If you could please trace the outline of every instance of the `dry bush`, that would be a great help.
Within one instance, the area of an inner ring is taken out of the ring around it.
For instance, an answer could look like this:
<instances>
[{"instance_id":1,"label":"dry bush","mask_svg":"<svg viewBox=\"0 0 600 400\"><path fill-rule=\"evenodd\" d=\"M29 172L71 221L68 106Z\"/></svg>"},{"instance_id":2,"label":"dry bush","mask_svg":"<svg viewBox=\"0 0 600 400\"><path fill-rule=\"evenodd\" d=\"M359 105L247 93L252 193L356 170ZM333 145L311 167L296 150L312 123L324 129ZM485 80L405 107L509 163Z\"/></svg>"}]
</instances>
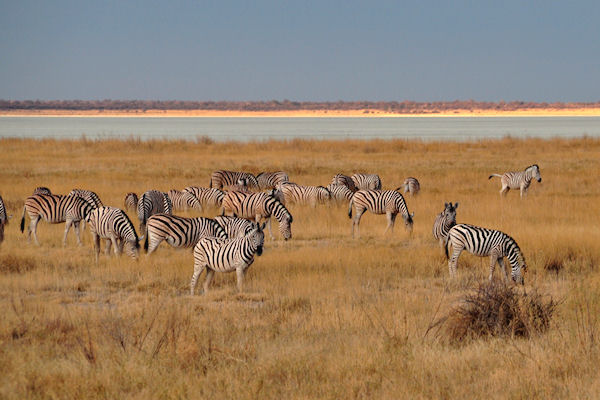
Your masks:
<instances>
[{"instance_id":1,"label":"dry bush","mask_svg":"<svg viewBox=\"0 0 600 400\"><path fill-rule=\"evenodd\" d=\"M30 258L16 256L12 254L7 254L0 257L0 272L5 273L23 273L32 270L36 268L36 263Z\"/></svg>"},{"instance_id":2,"label":"dry bush","mask_svg":"<svg viewBox=\"0 0 600 400\"><path fill-rule=\"evenodd\" d=\"M499 281L493 281L480 284L473 292L466 294L459 305L451 310L448 316L439 321L438 324L443 325L443 330L437 331L452 343L458 343L468 339L493 336L524 337L529 337L536 333L542 333L548 329L557 304L551 297L549 301L544 300L544 296L535 291L528 293Z\"/></svg>"}]
</instances>

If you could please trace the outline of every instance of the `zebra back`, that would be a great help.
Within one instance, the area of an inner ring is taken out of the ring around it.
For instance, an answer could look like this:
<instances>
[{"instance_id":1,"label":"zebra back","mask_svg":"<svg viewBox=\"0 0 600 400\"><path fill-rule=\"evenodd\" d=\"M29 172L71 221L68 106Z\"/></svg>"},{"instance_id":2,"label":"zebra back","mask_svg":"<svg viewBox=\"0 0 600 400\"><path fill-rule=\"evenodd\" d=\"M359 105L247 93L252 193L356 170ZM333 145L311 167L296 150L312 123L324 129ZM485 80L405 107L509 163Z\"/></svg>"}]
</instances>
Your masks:
<instances>
[{"instance_id":1,"label":"zebra back","mask_svg":"<svg viewBox=\"0 0 600 400\"><path fill-rule=\"evenodd\" d=\"M357 173L353 175L352 174L351 178L355 185L359 190L381 190L381 181L380 177L376 174L363 174Z\"/></svg>"},{"instance_id":2,"label":"zebra back","mask_svg":"<svg viewBox=\"0 0 600 400\"><path fill-rule=\"evenodd\" d=\"M202 206L197 198L192 194L188 192L171 189L167 194L171 201L174 210L187 210L188 208L192 208L202 211Z\"/></svg>"},{"instance_id":3,"label":"zebra back","mask_svg":"<svg viewBox=\"0 0 600 400\"><path fill-rule=\"evenodd\" d=\"M49 188L45 187L41 186L43 187L38 187L33 191L33 195L41 194L48 195L52 195L52 194Z\"/></svg>"},{"instance_id":4,"label":"zebra back","mask_svg":"<svg viewBox=\"0 0 600 400\"><path fill-rule=\"evenodd\" d=\"M339 202L349 201L354 193L345 185L335 184L331 184L326 187L331 192L331 198L336 201Z\"/></svg>"},{"instance_id":5,"label":"zebra back","mask_svg":"<svg viewBox=\"0 0 600 400\"><path fill-rule=\"evenodd\" d=\"M153 242L151 247L155 248L162 240L167 240L168 243L175 247L192 247L203 237L218 237L223 239L227 239L227 234L220 224L209 218L200 217L196 218L187 218L173 215L161 214L154 214L147 220L144 248L148 251L149 242Z\"/></svg>"},{"instance_id":6,"label":"zebra back","mask_svg":"<svg viewBox=\"0 0 600 400\"><path fill-rule=\"evenodd\" d=\"M211 175L211 179L209 187L212 188L223 189L224 187L231 186L237 184L240 179L245 179L247 182L247 187L252 190L258 190L259 186L257 181L253 174L244 172L236 171L216 170Z\"/></svg>"},{"instance_id":7,"label":"zebra back","mask_svg":"<svg viewBox=\"0 0 600 400\"><path fill-rule=\"evenodd\" d=\"M213 188L206 188L191 186L183 189L183 191L192 194L198 200L202 208L217 208L222 206L223 199L227 193L219 189Z\"/></svg>"},{"instance_id":8,"label":"zebra back","mask_svg":"<svg viewBox=\"0 0 600 400\"><path fill-rule=\"evenodd\" d=\"M345 186L351 191L354 193L358 190L353 179L350 177L342 174L338 174L333 177L333 178L331 182L331 185L341 185Z\"/></svg>"},{"instance_id":9,"label":"zebra back","mask_svg":"<svg viewBox=\"0 0 600 400\"><path fill-rule=\"evenodd\" d=\"M260 190L273 189L278 185L285 182L289 182L289 177L287 173L283 171L277 171L273 172L263 172L259 173L256 177Z\"/></svg>"},{"instance_id":10,"label":"zebra back","mask_svg":"<svg viewBox=\"0 0 600 400\"><path fill-rule=\"evenodd\" d=\"M246 236L250 232L255 228L255 224L250 221L246 219L228 216L217 216L213 219L225 230L228 238L233 238Z\"/></svg>"},{"instance_id":11,"label":"zebra back","mask_svg":"<svg viewBox=\"0 0 600 400\"><path fill-rule=\"evenodd\" d=\"M283 193L286 203L307 204L316 205L316 203L323 203L331 199L331 192L326 188L322 186L303 186L292 184L281 184L279 187Z\"/></svg>"},{"instance_id":12,"label":"zebra back","mask_svg":"<svg viewBox=\"0 0 600 400\"><path fill-rule=\"evenodd\" d=\"M124 206L126 210L133 210L137 209L138 199L138 197L136 193L130 192L128 193L127 193L124 199Z\"/></svg>"},{"instance_id":13,"label":"zebra back","mask_svg":"<svg viewBox=\"0 0 600 400\"><path fill-rule=\"evenodd\" d=\"M99 197L95 192L87 190L81 189L74 189L67 195L72 196L76 196L81 198L88 202L93 208L98 208L103 206L103 204Z\"/></svg>"}]
</instances>

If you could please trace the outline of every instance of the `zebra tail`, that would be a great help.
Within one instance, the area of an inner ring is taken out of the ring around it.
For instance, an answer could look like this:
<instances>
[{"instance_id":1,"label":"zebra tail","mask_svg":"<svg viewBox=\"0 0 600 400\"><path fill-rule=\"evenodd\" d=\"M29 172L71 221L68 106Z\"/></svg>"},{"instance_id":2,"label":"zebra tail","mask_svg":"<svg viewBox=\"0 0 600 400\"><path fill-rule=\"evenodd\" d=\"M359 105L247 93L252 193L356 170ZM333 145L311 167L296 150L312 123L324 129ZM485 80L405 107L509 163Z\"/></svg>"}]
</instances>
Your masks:
<instances>
[{"instance_id":1,"label":"zebra tail","mask_svg":"<svg viewBox=\"0 0 600 400\"><path fill-rule=\"evenodd\" d=\"M20 224L20 229L23 234L24 231L25 221L25 217L26 209L24 206L22 217Z\"/></svg>"},{"instance_id":2,"label":"zebra tail","mask_svg":"<svg viewBox=\"0 0 600 400\"><path fill-rule=\"evenodd\" d=\"M349 202L348 216L351 220L352 216L352 210L353 202L353 198L351 198Z\"/></svg>"},{"instance_id":3,"label":"zebra tail","mask_svg":"<svg viewBox=\"0 0 600 400\"><path fill-rule=\"evenodd\" d=\"M146 224L145 238L144 245L144 249L146 253L148 252L149 242L148 233L148 229Z\"/></svg>"},{"instance_id":4,"label":"zebra tail","mask_svg":"<svg viewBox=\"0 0 600 400\"><path fill-rule=\"evenodd\" d=\"M445 249L445 254L447 261L449 258L449 253L448 249L449 243L448 237L445 242L444 251Z\"/></svg>"},{"instance_id":5,"label":"zebra tail","mask_svg":"<svg viewBox=\"0 0 600 400\"><path fill-rule=\"evenodd\" d=\"M492 174L487 178L490 179L493 177L502 177L502 175L498 174Z\"/></svg>"}]
</instances>

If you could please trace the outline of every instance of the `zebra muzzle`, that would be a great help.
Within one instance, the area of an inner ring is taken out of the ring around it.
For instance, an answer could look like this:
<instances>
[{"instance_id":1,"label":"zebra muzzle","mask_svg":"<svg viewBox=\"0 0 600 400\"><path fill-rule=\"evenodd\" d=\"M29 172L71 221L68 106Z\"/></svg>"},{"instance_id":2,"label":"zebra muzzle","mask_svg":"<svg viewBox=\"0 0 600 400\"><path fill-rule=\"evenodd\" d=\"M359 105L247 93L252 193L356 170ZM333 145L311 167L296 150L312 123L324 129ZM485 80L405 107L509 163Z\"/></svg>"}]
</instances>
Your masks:
<instances>
[{"instance_id":1,"label":"zebra muzzle","mask_svg":"<svg viewBox=\"0 0 600 400\"><path fill-rule=\"evenodd\" d=\"M259 246L256 251L256 253L258 256L262 255L263 250L263 246Z\"/></svg>"}]
</instances>

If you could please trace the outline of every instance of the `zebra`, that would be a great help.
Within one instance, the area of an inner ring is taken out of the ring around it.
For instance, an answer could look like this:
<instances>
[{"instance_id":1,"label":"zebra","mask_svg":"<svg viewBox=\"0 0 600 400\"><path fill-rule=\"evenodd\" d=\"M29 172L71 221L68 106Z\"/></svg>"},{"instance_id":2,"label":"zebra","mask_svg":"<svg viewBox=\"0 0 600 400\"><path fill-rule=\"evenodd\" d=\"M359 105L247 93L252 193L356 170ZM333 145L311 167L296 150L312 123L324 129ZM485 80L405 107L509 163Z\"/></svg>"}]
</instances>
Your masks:
<instances>
[{"instance_id":1,"label":"zebra","mask_svg":"<svg viewBox=\"0 0 600 400\"><path fill-rule=\"evenodd\" d=\"M191 194L197 198L203 209L220 208L222 204L223 199L225 196L225 192L219 189L211 188L206 188L191 186L183 189L183 192L187 192Z\"/></svg>"},{"instance_id":2,"label":"zebra","mask_svg":"<svg viewBox=\"0 0 600 400\"><path fill-rule=\"evenodd\" d=\"M434 222L433 227L432 233L434 238L439 241L440 247L445 247L448 239L448 233L453 226L456 225L456 210L459 204L458 202L453 205L451 201L450 203L445 203L445 207L443 211L437 216Z\"/></svg>"},{"instance_id":3,"label":"zebra","mask_svg":"<svg viewBox=\"0 0 600 400\"><path fill-rule=\"evenodd\" d=\"M458 224L453 227L449 231L447 244L445 248L446 256L449 260L448 263L450 276L455 278L456 274L457 261L461 253L465 249L476 256L483 257L490 256L490 269L489 280L492 280L496 263L498 263L504 273L505 281L508 281L508 273L505 267L503 258L507 257L511 267L511 274L512 280L516 283L524 284L524 279L520 270L526 270L527 266L525 260L517 243L512 237L500 231L475 226L466 224ZM451 245L453 249L452 256L449 257L449 248Z\"/></svg>"},{"instance_id":4,"label":"zebra","mask_svg":"<svg viewBox=\"0 0 600 400\"><path fill-rule=\"evenodd\" d=\"M252 192L249 188L248 183L248 179L244 178L239 178L241 179L238 179L237 183L223 187L228 191L240 191L248 193L252 193Z\"/></svg>"},{"instance_id":5,"label":"zebra","mask_svg":"<svg viewBox=\"0 0 600 400\"><path fill-rule=\"evenodd\" d=\"M149 256L160 244L164 240L173 247L182 248L189 248L195 246L199 239L203 237L218 237L223 239L227 239L227 234L218 222L209 218L200 217L196 218L186 218L172 215L162 214L156 214L147 219L144 248Z\"/></svg>"},{"instance_id":6,"label":"zebra","mask_svg":"<svg viewBox=\"0 0 600 400\"><path fill-rule=\"evenodd\" d=\"M0 243L2 243L4 239L4 228L8 223L8 218L6 210L6 207L3 200L1 196L0 197Z\"/></svg>"},{"instance_id":7,"label":"zebra","mask_svg":"<svg viewBox=\"0 0 600 400\"><path fill-rule=\"evenodd\" d=\"M137 204L138 218L140 222L140 232L145 232L146 228L145 226L148 218L152 215L159 213L172 214L172 203L168 196L163 192L155 190L148 190L139 199Z\"/></svg>"},{"instance_id":8,"label":"zebra","mask_svg":"<svg viewBox=\"0 0 600 400\"><path fill-rule=\"evenodd\" d=\"M27 213L30 219L27 236L29 242L32 231L36 245L39 245L36 232L38 223L42 218L51 224L66 222L65 232L63 238L63 246L65 246L68 232L73 224L76 233L78 244L82 245L79 228L80 221L85 219L92 210L91 205L80 197L74 196L40 195L34 195L26 198L23 210L20 228L24 233L25 219L25 213Z\"/></svg>"},{"instance_id":9,"label":"zebra","mask_svg":"<svg viewBox=\"0 0 600 400\"><path fill-rule=\"evenodd\" d=\"M277 171L275 172L263 172L259 173L256 177L260 190L272 189L281 183L289 182L289 177L287 173L283 171Z\"/></svg>"},{"instance_id":10,"label":"zebra","mask_svg":"<svg viewBox=\"0 0 600 400\"><path fill-rule=\"evenodd\" d=\"M539 167L537 164L533 164L522 171L507 172L501 175L499 174L491 174L488 179L495 177L500 177L502 186L500 192L501 195L505 195L510 189L520 189L520 196L521 198L527 195L527 191L534 177L540 183L542 180Z\"/></svg>"},{"instance_id":11,"label":"zebra","mask_svg":"<svg viewBox=\"0 0 600 400\"><path fill-rule=\"evenodd\" d=\"M42 187L38 187L33 191L33 195L40 194L48 195L52 195L52 194L49 188L41 186Z\"/></svg>"},{"instance_id":12,"label":"zebra","mask_svg":"<svg viewBox=\"0 0 600 400\"><path fill-rule=\"evenodd\" d=\"M298 204L309 204L314 207L318 203L322 204L331 199L331 192L326 188L322 186L300 186L300 185L285 183L287 184L281 184L277 187L284 194L285 203Z\"/></svg>"},{"instance_id":13,"label":"zebra","mask_svg":"<svg viewBox=\"0 0 600 400\"><path fill-rule=\"evenodd\" d=\"M331 182L331 185L343 185L347 187L353 193L357 191L358 190L353 179L350 177L342 174L338 174L333 177L333 178Z\"/></svg>"},{"instance_id":14,"label":"zebra","mask_svg":"<svg viewBox=\"0 0 600 400\"><path fill-rule=\"evenodd\" d=\"M192 194L188 192L171 189L167 194L171 201L173 207L173 211L178 210L186 210L190 208L197 209L200 213L202 210L202 206L197 198Z\"/></svg>"},{"instance_id":15,"label":"zebra","mask_svg":"<svg viewBox=\"0 0 600 400\"><path fill-rule=\"evenodd\" d=\"M254 223L246 219L228 216L217 216L213 218L225 231L228 238L242 237L246 235L255 227Z\"/></svg>"},{"instance_id":16,"label":"zebra","mask_svg":"<svg viewBox=\"0 0 600 400\"><path fill-rule=\"evenodd\" d=\"M337 202L346 202L350 200L354 193L345 185L335 184L331 184L326 187L331 192L331 199Z\"/></svg>"},{"instance_id":17,"label":"zebra","mask_svg":"<svg viewBox=\"0 0 600 400\"><path fill-rule=\"evenodd\" d=\"M74 189L67 195L72 196L78 196L86 201L95 209L103 206L103 204L99 197L95 192L87 190L81 189Z\"/></svg>"},{"instance_id":18,"label":"zebra","mask_svg":"<svg viewBox=\"0 0 600 400\"><path fill-rule=\"evenodd\" d=\"M247 270L254 261L255 254L259 256L262 254L264 242L264 225L256 224L255 228L246 236L233 239L224 239L211 237L207 237L200 239L194 248L194 270L190 285L190 294L193 295L198 278L205 268L207 269L206 279L203 286L203 293L206 294L215 272L231 272L235 270L237 275L237 288L240 293L242 291L243 279Z\"/></svg>"},{"instance_id":19,"label":"zebra","mask_svg":"<svg viewBox=\"0 0 600 400\"><path fill-rule=\"evenodd\" d=\"M114 246L114 251L116 255L120 255L124 248L129 255L136 260L139 255L139 240L133 224L127 215L123 210L114 207L102 206L91 211L86 219L88 223L93 239L96 261L96 265L99 261L100 245L101 239L106 239L106 254L110 254L111 245Z\"/></svg>"},{"instance_id":20,"label":"zebra","mask_svg":"<svg viewBox=\"0 0 600 400\"><path fill-rule=\"evenodd\" d=\"M352 209L354 205L355 214L352 225L352 235L353 239L355 226L358 233L360 236L359 225L362 214L368 210L375 214L386 214L388 222L384 235L391 228L392 234L396 215L401 213L405 223L405 227L410 233L412 230L414 213L409 213L404 197L398 191L398 189L385 191L371 190L359 190L354 194L349 203L348 214L349 218L352 218Z\"/></svg>"},{"instance_id":21,"label":"zebra","mask_svg":"<svg viewBox=\"0 0 600 400\"><path fill-rule=\"evenodd\" d=\"M209 187L212 188L222 189L225 187L237 184L240 179L243 178L247 180L247 187L252 190L258 189L259 187L256 177L250 173L234 171L217 170L212 173Z\"/></svg>"},{"instance_id":22,"label":"zebra","mask_svg":"<svg viewBox=\"0 0 600 400\"><path fill-rule=\"evenodd\" d=\"M352 174L351 178L355 185L358 190L381 190L381 181L379 176L375 174L361 174L357 173L353 175Z\"/></svg>"},{"instance_id":23,"label":"zebra","mask_svg":"<svg viewBox=\"0 0 600 400\"><path fill-rule=\"evenodd\" d=\"M403 184L405 194L407 192L413 196L414 196L418 194L420 190L420 184L419 182L416 178L412 177L407 177Z\"/></svg>"},{"instance_id":24,"label":"zebra","mask_svg":"<svg viewBox=\"0 0 600 400\"><path fill-rule=\"evenodd\" d=\"M124 204L125 210L136 210L137 208L138 198L137 194L133 192L128 192L130 193L127 193L124 199Z\"/></svg>"},{"instance_id":25,"label":"zebra","mask_svg":"<svg viewBox=\"0 0 600 400\"><path fill-rule=\"evenodd\" d=\"M291 228L291 224L293 221L293 217L284 205L275 197L269 193L262 192L249 194L240 192L228 192L223 201L223 214L228 213L241 218L250 219L260 223L262 219L267 219L267 225L271 240L274 239L271 228L270 217L273 215L278 220L280 233L286 241L292 237Z\"/></svg>"}]
</instances>

